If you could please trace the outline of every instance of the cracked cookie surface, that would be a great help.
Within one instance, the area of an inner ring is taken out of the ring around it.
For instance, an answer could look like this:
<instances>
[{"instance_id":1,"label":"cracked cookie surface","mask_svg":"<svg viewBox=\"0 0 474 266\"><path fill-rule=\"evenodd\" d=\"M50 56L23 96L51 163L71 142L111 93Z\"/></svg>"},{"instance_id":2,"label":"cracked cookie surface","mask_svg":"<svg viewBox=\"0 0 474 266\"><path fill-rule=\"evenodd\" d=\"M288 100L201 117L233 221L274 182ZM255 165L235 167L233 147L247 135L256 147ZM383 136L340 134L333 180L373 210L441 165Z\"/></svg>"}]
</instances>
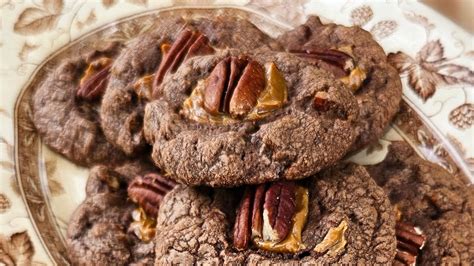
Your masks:
<instances>
[{"instance_id":1,"label":"cracked cookie surface","mask_svg":"<svg viewBox=\"0 0 474 266\"><path fill-rule=\"evenodd\" d=\"M307 221L302 233L302 237L305 248L294 254L270 252L258 249L254 246L242 251L236 250L232 244L232 229L235 218L235 208L243 191L236 189L217 189L197 188L178 186L165 197L158 215L156 243L156 264L203 263L227 264L225 263L246 264L286 263L295 264L348 263L373 263L386 264L391 263L395 255L396 242L395 237L395 215L388 199L381 188L375 184L363 167L352 165L342 165L327 171L323 171L320 176L304 181L298 181L300 185L309 188L309 212ZM347 242L341 251L334 254L327 252L317 252L313 250L323 240L330 229L335 227L344 220L348 223L344 236Z\"/></svg>"},{"instance_id":2,"label":"cracked cookie surface","mask_svg":"<svg viewBox=\"0 0 474 266\"><path fill-rule=\"evenodd\" d=\"M243 54L258 64L267 67L272 62L283 78L288 92L288 99L284 104L263 117L244 120L235 119L228 123L195 121L183 113L183 105L205 81L220 62L243 55L239 50L222 50L219 54L190 58L175 74L167 76L162 85L162 97L148 104L145 110L144 127L145 137L153 146L152 157L156 165L162 169L178 182L190 185L206 185L218 187L230 187L245 184L255 184L282 179L292 180L303 178L333 164L345 154L355 139L354 125L358 118L358 108L354 96L327 72L315 67L293 55L262 50ZM315 94L322 92L332 104L322 112L313 107Z\"/></svg>"},{"instance_id":3,"label":"cracked cookie surface","mask_svg":"<svg viewBox=\"0 0 474 266\"><path fill-rule=\"evenodd\" d=\"M89 54L85 54L72 59L68 59L51 72L45 81L38 86L32 99L33 120L35 127L41 136L43 142L57 152L78 164L88 166L100 163L115 163L125 159L125 155L106 140L100 125L100 121L98 109L100 108L100 99L89 100L78 97L77 93L80 81L93 57L97 58L103 55L112 57L118 52L119 46L112 46L104 51L94 51Z\"/></svg>"},{"instance_id":4,"label":"cracked cookie surface","mask_svg":"<svg viewBox=\"0 0 474 266\"><path fill-rule=\"evenodd\" d=\"M153 265L154 255L154 242L146 243L137 238L134 234L128 231L130 225L133 221L132 212L138 207L127 199L127 185L133 177L157 170L151 164L138 160L128 162L114 168L99 165L92 168L86 186L86 198L79 206L72 215L68 225L66 242L69 259L75 265L127 265L135 263L141 265Z\"/></svg>"},{"instance_id":5,"label":"cracked cookie surface","mask_svg":"<svg viewBox=\"0 0 474 266\"><path fill-rule=\"evenodd\" d=\"M356 128L358 132L358 136L352 151L362 148L383 135L384 130L398 110L402 94L402 89L399 74L387 61L385 53L383 49L373 38L370 33L358 27L347 27L333 23L323 24L318 17L310 16L307 22L279 36L276 41L288 51L308 51L322 49L334 49L349 50L357 65L366 72L367 77L360 87L354 93L360 108L360 119ZM322 66L333 68L321 60L314 62Z\"/></svg>"},{"instance_id":6,"label":"cracked cookie surface","mask_svg":"<svg viewBox=\"0 0 474 266\"><path fill-rule=\"evenodd\" d=\"M376 165L366 167L374 179L387 193L392 203L397 206L401 214L401 220L412 224L420 228L426 236L426 242L418 257L418 262L422 265L445 264L471 264L474 257L474 189L472 185L468 186L460 177L453 176L440 166L420 158L408 144L401 142L392 142L387 156L384 161Z\"/></svg>"},{"instance_id":7,"label":"cracked cookie surface","mask_svg":"<svg viewBox=\"0 0 474 266\"><path fill-rule=\"evenodd\" d=\"M145 150L146 142L143 135L143 110L145 105L150 99L142 95L134 87L142 80L144 90L151 89L151 80L164 59L162 45L172 45L179 38L183 30L190 30L199 32L207 38L210 46L217 49L230 47L251 50L269 43L270 38L247 20L238 18L217 16L213 18L202 18L190 20L175 16L159 18L153 31L137 37L130 42L117 59L113 66L109 85L105 93L101 109L101 125L108 140L129 155Z\"/></svg>"}]
</instances>

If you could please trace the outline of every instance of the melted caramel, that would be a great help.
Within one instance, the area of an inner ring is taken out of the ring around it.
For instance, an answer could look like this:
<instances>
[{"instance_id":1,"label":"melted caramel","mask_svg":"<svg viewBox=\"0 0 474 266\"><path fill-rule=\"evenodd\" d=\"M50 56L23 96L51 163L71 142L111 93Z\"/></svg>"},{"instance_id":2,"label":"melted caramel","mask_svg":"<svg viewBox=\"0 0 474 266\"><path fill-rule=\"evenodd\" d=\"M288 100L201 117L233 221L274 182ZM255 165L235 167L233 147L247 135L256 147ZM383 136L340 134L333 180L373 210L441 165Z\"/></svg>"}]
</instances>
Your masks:
<instances>
[{"instance_id":1,"label":"melted caramel","mask_svg":"<svg viewBox=\"0 0 474 266\"><path fill-rule=\"evenodd\" d=\"M84 82L97 73L105 67L111 64L112 63L112 59L106 57L102 57L102 58L96 60L89 64L89 65L80 81L80 83L82 86Z\"/></svg>"},{"instance_id":2,"label":"melted caramel","mask_svg":"<svg viewBox=\"0 0 474 266\"><path fill-rule=\"evenodd\" d=\"M255 120L260 119L268 115L273 111L283 106L287 101L288 93L285 79L274 63L265 64L266 72L266 84L265 88L259 96L256 106L242 120ZM212 115L204 109L204 92L206 84L206 80L204 79L199 81L189 97L184 102L182 107L181 114L190 119L202 123L227 124L238 122L239 120L235 119L228 115L222 114Z\"/></svg>"},{"instance_id":3,"label":"melted caramel","mask_svg":"<svg viewBox=\"0 0 474 266\"><path fill-rule=\"evenodd\" d=\"M334 228L330 228L328 232L322 242L317 245L314 249L314 251L319 253L323 253L327 252L328 255L333 256L337 255L341 250L343 250L347 242L344 235L346 230L348 226L346 221L342 220L338 226Z\"/></svg>"},{"instance_id":4,"label":"melted caramel","mask_svg":"<svg viewBox=\"0 0 474 266\"><path fill-rule=\"evenodd\" d=\"M359 89L366 78L366 73L363 69L358 66L357 66L350 72L349 76L343 77L340 80L350 89L354 92L355 92Z\"/></svg>"},{"instance_id":5,"label":"melted caramel","mask_svg":"<svg viewBox=\"0 0 474 266\"><path fill-rule=\"evenodd\" d=\"M154 237L156 232L155 228L156 226L156 220L152 219L146 215L145 211L141 208L136 208L132 213L132 217L134 221L130 225L130 226L129 230L133 231L136 236L140 239L146 242L147 242L151 241Z\"/></svg>"},{"instance_id":6,"label":"melted caramel","mask_svg":"<svg viewBox=\"0 0 474 266\"><path fill-rule=\"evenodd\" d=\"M151 100L152 92L152 87L154 76L152 73L151 75L147 75L142 77L134 83L133 87L135 91L139 98Z\"/></svg>"},{"instance_id":7,"label":"melted caramel","mask_svg":"<svg viewBox=\"0 0 474 266\"><path fill-rule=\"evenodd\" d=\"M265 88L260 95L257 101L257 105L253 109L248 115L247 118L251 120L259 119L267 115L271 112L282 107L287 101L288 93L286 82L280 71L278 69L276 65L272 62L264 67L267 69L266 74L267 83Z\"/></svg>"},{"instance_id":8,"label":"melted caramel","mask_svg":"<svg viewBox=\"0 0 474 266\"><path fill-rule=\"evenodd\" d=\"M169 51L171 47L171 44L166 43L162 43L164 44L161 44L160 49L161 49L162 57L165 57Z\"/></svg>"},{"instance_id":9,"label":"melted caramel","mask_svg":"<svg viewBox=\"0 0 474 266\"><path fill-rule=\"evenodd\" d=\"M309 199L309 194L307 189L302 187L297 187L296 194L296 207L297 209L295 214L293 217L293 224L292 229L289 235L282 241L278 243L273 242L269 241L265 241L260 238L254 238L253 241L257 247L269 251L273 252L286 253L295 253L302 249L306 248L302 240L302 232L307 220Z\"/></svg>"}]
</instances>

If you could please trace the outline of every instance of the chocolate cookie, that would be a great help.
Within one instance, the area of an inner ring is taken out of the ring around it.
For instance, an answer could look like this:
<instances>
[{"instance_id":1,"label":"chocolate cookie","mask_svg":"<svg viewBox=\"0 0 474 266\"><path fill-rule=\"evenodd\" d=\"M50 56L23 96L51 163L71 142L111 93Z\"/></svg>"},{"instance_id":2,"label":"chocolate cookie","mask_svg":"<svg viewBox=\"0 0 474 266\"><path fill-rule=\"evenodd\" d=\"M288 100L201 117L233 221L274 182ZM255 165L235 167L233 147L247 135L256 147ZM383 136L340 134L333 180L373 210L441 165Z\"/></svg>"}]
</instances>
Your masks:
<instances>
[{"instance_id":1,"label":"chocolate cookie","mask_svg":"<svg viewBox=\"0 0 474 266\"><path fill-rule=\"evenodd\" d=\"M156 243L156 265L163 265L184 263L189 264L313 264L390 264L395 256L396 243L395 236L395 215L388 199L382 189L375 184L363 167L354 165L342 165L323 172L316 177L301 181L283 181L255 186L247 186L244 191L237 189L210 189L178 186L167 195L163 201L158 215Z\"/></svg>"},{"instance_id":2,"label":"chocolate cookie","mask_svg":"<svg viewBox=\"0 0 474 266\"><path fill-rule=\"evenodd\" d=\"M44 143L60 154L81 165L92 165L98 163L113 163L123 160L125 156L122 152L106 141L100 126L100 121L98 111L100 107L100 98L105 88L110 62L119 49L118 45L113 45L103 51L96 51L64 62L58 66L36 90L32 101L33 119L34 124Z\"/></svg>"},{"instance_id":3,"label":"chocolate cookie","mask_svg":"<svg viewBox=\"0 0 474 266\"><path fill-rule=\"evenodd\" d=\"M155 232L155 217L150 216L136 204L136 194L129 195L131 200L127 198L127 191L131 184L137 185L137 180L141 180L147 176L160 176L152 172L154 168L151 164L137 160L120 166L113 169L102 165L97 166L92 169L86 187L86 199L73 214L68 226L67 239L67 247L69 258L74 265L124 265L132 264L145 265L152 265L154 260L154 244L151 240ZM155 209L159 208L159 202L155 202Z\"/></svg>"},{"instance_id":4,"label":"chocolate cookie","mask_svg":"<svg viewBox=\"0 0 474 266\"><path fill-rule=\"evenodd\" d=\"M387 193L392 203L396 206L400 213L401 222L408 223L421 229L426 239L417 260L420 265L471 265L474 261L474 190L472 185L467 185L458 177L453 176L441 167L420 158L408 144L401 142L393 142L390 147L389 153L383 162L367 168L373 178ZM399 246L399 253L403 253L399 260L416 261L418 251L414 252Z\"/></svg>"},{"instance_id":5,"label":"chocolate cookie","mask_svg":"<svg viewBox=\"0 0 474 266\"><path fill-rule=\"evenodd\" d=\"M191 185L202 185L230 187L245 184L255 184L282 179L290 180L303 178L333 164L343 156L355 140L354 125L358 118L358 107L352 93L328 73L293 55L262 50L244 54L237 50L224 50L216 54L192 58L179 68L175 74L166 77L160 89L161 98L148 104L145 111L144 130L147 140L154 145L152 157L156 164L178 182Z\"/></svg>"},{"instance_id":6,"label":"chocolate cookie","mask_svg":"<svg viewBox=\"0 0 474 266\"><path fill-rule=\"evenodd\" d=\"M388 63L383 49L373 38L370 33L358 27L347 27L332 23L323 25L318 17L310 16L305 24L299 26L278 37L277 42L287 50L298 55L319 66L329 70L346 84L347 88L353 91L360 107L360 119L356 128L358 132L358 137L352 149L354 151L360 149L383 135L384 130L398 110L402 92L401 82L397 71Z\"/></svg>"},{"instance_id":7,"label":"chocolate cookie","mask_svg":"<svg viewBox=\"0 0 474 266\"><path fill-rule=\"evenodd\" d=\"M113 65L110 81L101 108L102 127L108 140L113 143L127 154L135 154L143 149L146 145L142 130L143 122L143 107L153 96L153 92L161 82L166 73L175 71L181 62L195 55L212 53L215 49L231 47L247 50L253 49L269 43L270 38L247 20L237 18L217 17L210 19L202 18L194 20L186 20L180 17L165 17L160 19L154 31L138 37L130 42Z\"/></svg>"}]
</instances>

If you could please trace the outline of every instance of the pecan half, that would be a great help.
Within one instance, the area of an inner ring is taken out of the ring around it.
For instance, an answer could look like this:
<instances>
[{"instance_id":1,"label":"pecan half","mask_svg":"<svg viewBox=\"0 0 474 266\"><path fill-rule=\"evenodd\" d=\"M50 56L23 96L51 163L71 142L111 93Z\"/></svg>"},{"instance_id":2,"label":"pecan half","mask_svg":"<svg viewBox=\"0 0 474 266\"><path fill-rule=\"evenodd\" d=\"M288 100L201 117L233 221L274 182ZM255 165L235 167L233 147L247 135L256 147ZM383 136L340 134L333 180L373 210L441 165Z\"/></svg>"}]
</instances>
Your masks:
<instances>
[{"instance_id":1,"label":"pecan half","mask_svg":"<svg viewBox=\"0 0 474 266\"><path fill-rule=\"evenodd\" d=\"M148 216L152 217L156 217L158 213L159 208L161 201L166 194L176 185L173 181L169 180L162 176L158 174L153 173L149 173L144 176L139 176L135 177L133 181L129 185L127 190L129 198L140 206L146 212Z\"/></svg>"},{"instance_id":2,"label":"pecan half","mask_svg":"<svg viewBox=\"0 0 474 266\"><path fill-rule=\"evenodd\" d=\"M184 29L178 36L169 49L166 54L164 54L161 62L155 74L153 84L153 96L158 97L159 93L158 88L164 77L169 71L174 72L183 61L193 56L213 53L214 49L209 45L209 41L207 37L201 33L196 31L192 31L188 29Z\"/></svg>"},{"instance_id":3,"label":"pecan half","mask_svg":"<svg viewBox=\"0 0 474 266\"><path fill-rule=\"evenodd\" d=\"M206 87L204 91L204 109L214 115L221 113L229 114L234 117L241 117L249 113L256 104L261 92L265 89L265 70L258 62L241 57L228 57L217 64L209 76L206 80Z\"/></svg>"},{"instance_id":4,"label":"pecan half","mask_svg":"<svg viewBox=\"0 0 474 266\"><path fill-rule=\"evenodd\" d=\"M252 211L252 217L251 221L252 229L252 237L262 237L263 223L263 205L265 197L266 185L264 184L260 184L256 189L255 194Z\"/></svg>"},{"instance_id":5,"label":"pecan half","mask_svg":"<svg viewBox=\"0 0 474 266\"><path fill-rule=\"evenodd\" d=\"M263 184L256 187L247 187L238 208L234 228L234 246L238 249L245 249L248 245L251 238L263 239L263 241L269 241L276 244L284 240L289 234L293 225L293 217L296 212L296 184L286 181L280 181L267 185Z\"/></svg>"},{"instance_id":6,"label":"pecan half","mask_svg":"<svg viewBox=\"0 0 474 266\"><path fill-rule=\"evenodd\" d=\"M335 77L340 79L348 88L355 92L359 89L367 77L366 72L356 65L354 58L349 54L353 48L349 47L341 47L339 50L335 49L316 49L294 50L289 50L294 54L307 59L311 62L316 63L320 67L334 74Z\"/></svg>"},{"instance_id":7,"label":"pecan half","mask_svg":"<svg viewBox=\"0 0 474 266\"><path fill-rule=\"evenodd\" d=\"M236 216L236 220L234 226L234 230L233 237L234 235L233 243L235 248L240 249L244 249L248 246L250 239L250 216L252 204L253 196L253 188L247 187L245 191L242 199L239 205Z\"/></svg>"},{"instance_id":8,"label":"pecan half","mask_svg":"<svg viewBox=\"0 0 474 266\"><path fill-rule=\"evenodd\" d=\"M347 74L355 68L355 64L353 58L348 54L344 52L334 49L308 49L306 50L295 50L289 51L299 56L306 58L310 60L320 60L330 64L336 66L342 70Z\"/></svg>"},{"instance_id":9,"label":"pecan half","mask_svg":"<svg viewBox=\"0 0 474 266\"><path fill-rule=\"evenodd\" d=\"M426 236L416 227L412 225L398 221L396 227L397 249L396 260L401 263L407 265L415 265L417 257L420 251L423 247L426 240Z\"/></svg>"},{"instance_id":10,"label":"pecan half","mask_svg":"<svg viewBox=\"0 0 474 266\"><path fill-rule=\"evenodd\" d=\"M285 181L281 181L273 184L269 187L265 195L263 218L263 240L270 241L279 242L286 238L291 229L292 223L292 218L296 210L296 188L294 183Z\"/></svg>"},{"instance_id":11,"label":"pecan half","mask_svg":"<svg viewBox=\"0 0 474 266\"><path fill-rule=\"evenodd\" d=\"M109 58L103 57L92 62L88 67L84 75L81 79L75 95L79 98L90 101L95 100L101 97L105 91L108 81L112 64L112 60Z\"/></svg>"}]
</instances>

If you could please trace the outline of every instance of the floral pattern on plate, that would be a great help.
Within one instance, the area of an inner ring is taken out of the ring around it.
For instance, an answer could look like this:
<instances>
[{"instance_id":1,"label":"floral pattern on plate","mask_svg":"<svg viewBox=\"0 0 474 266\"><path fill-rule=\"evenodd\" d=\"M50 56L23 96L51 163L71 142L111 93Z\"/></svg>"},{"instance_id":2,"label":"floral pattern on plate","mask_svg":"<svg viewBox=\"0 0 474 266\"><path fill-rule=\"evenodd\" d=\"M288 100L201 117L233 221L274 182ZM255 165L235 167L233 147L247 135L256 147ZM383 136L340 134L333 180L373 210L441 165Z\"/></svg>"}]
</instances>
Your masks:
<instances>
[{"instance_id":1,"label":"floral pattern on plate","mask_svg":"<svg viewBox=\"0 0 474 266\"><path fill-rule=\"evenodd\" d=\"M75 166L42 146L31 122L29 105L27 101L17 101L20 95L28 100L28 92L23 88L52 52L62 49L89 32L97 32L97 28L108 25L102 34L109 39L125 42L152 27L155 9L186 5L186 1L175 0L167 2L143 0L117 0L85 1L59 0L27 1L0 0L0 9L2 13L0 44L2 62L8 62L0 65L0 82L3 94L0 109L2 128L0 132L0 220L0 264L26 264L41 265L57 263L67 263L63 241L67 220L72 210L64 211L69 206L77 205L84 196L82 191L74 192L84 187L87 170ZM255 11L270 18L281 28L302 23L308 14L317 14L330 21L347 25L358 25L371 32L389 54L389 59L401 73L404 84L404 103L401 111L384 137L352 158L361 163L380 160L384 155L387 145L394 140L406 140L426 159L438 163L455 175L473 176L474 170L474 96L471 89L474 84L472 37L443 17L420 4L402 0L396 2L352 1L318 1L300 0L292 2L260 0L201 0L194 4L203 5L232 5ZM136 23L113 23L118 19L130 17L135 14L146 14L147 18ZM63 179L66 172L70 179ZM91 42L82 42L83 47Z\"/></svg>"}]
</instances>

